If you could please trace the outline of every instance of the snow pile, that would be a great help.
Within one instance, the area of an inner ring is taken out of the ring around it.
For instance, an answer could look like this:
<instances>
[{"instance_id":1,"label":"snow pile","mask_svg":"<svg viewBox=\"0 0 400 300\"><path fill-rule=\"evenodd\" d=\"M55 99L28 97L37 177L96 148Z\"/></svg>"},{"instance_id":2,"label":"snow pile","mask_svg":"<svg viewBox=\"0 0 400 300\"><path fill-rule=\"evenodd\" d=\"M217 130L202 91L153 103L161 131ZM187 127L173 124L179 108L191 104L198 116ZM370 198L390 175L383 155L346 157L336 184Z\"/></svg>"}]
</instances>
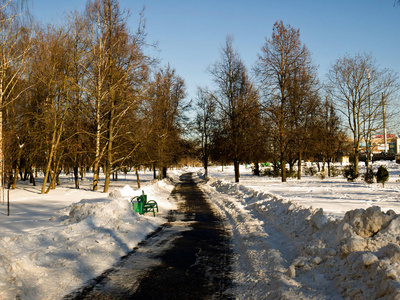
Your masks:
<instances>
[{"instance_id":1,"label":"snow pile","mask_svg":"<svg viewBox=\"0 0 400 300\"><path fill-rule=\"evenodd\" d=\"M109 197L93 199L86 199L72 204L56 213L48 222L54 224L44 229L35 230L28 233L0 237L0 299L57 299L108 269L122 257L131 250L150 233L163 223L165 219L148 215L141 216L133 211L129 199L132 194L141 194L127 186L112 192ZM151 189L153 195L157 193L161 212L171 209L167 200L170 188L162 190L153 185ZM169 185L164 183L165 188Z\"/></svg>"},{"instance_id":2,"label":"snow pile","mask_svg":"<svg viewBox=\"0 0 400 300\"><path fill-rule=\"evenodd\" d=\"M337 229L335 241L340 247L340 254L347 272L340 275L338 285L343 294L353 297L366 298L370 297L375 299L383 297L397 300L400 296L400 248L398 244L399 240L400 225L398 221L400 216L391 211L383 213L379 207L375 206L365 210L359 209L347 212L344 218L340 223Z\"/></svg>"},{"instance_id":3,"label":"snow pile","mask_svg":"<svg viewBox=\"0 0 400 300\"><path fill-rule=\"evenodd\" d=\"M125 185L122 189L116 189L108 195L111 197L119 198L120 197L131 197L136 196L137 192L134 191L129 185Z\"/></svg>"},{"instance_id":4,"label":"snow pile","mask_svg":"<svg viewBox=\"0 0 400 300\"><path fill-rule=\"evenodd\" d=\"M400 216L393 211L382 212L380 207L375 206L365 209L359 209L348 211L342 220L327 218L322 209L305 208L297 203L266 192L256 191L248 187L219 180L211 179L206 189L231 226L236 245L234 249L241 249L237 254L236 267L239 271L237 281L239 293L247 286L255 297L284 298L302 297L313 299L329 295L329 298L375 299L379 298L396 299L400 298L400 249L399 245L400 223ZM249 266L244 266L240 261L247 261L256 272L257 278L247 279ZM250 237L257 235L257 247ZM263 286L259 282L269 282ZM244 296L248 296L248 291Z\"/></svg>"}]
</instances>

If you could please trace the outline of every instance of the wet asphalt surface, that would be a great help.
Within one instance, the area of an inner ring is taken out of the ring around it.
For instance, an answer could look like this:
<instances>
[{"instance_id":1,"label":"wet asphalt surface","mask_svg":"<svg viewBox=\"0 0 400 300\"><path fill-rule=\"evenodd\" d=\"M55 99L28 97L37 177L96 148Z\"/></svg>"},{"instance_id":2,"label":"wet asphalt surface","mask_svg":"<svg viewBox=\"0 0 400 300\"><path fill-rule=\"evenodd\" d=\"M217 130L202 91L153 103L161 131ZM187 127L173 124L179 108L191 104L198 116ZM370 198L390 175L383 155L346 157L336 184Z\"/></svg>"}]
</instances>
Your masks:
<instances>
[{"instance_id":1,"label":"wet asphalt surface","mask_svg":"<svg viewBox=\"0 0 400 300\"><path fill-rule=\"evenodd\" d=\"M226 291L232 287L231 260L232 260L231 237L225 228L221 219L210 207L205 195L192 178L192 174L188 173L180 176L180 181L170 195L178 204L178 210L169 212L168 222L149 236L114 266L106 271L100 276L93 279L84 286L63 298L68 300L89 299L231 299L235 298Z\"/></svg>"}]
</instances>

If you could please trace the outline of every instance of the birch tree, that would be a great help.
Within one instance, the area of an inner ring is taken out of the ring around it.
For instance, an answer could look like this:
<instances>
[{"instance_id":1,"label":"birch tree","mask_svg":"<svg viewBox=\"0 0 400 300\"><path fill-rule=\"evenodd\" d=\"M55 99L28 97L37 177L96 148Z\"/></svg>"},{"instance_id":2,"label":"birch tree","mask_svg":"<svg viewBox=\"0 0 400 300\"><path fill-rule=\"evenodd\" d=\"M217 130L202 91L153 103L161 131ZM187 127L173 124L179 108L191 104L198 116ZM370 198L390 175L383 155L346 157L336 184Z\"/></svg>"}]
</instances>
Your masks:
<instances>
[{"instance_id":1,"label":"birch tree","mask_svg":"<svg viewBox=\"0 0 400 300\"><path fill-rule=\"evenodd\" d=\"M30 47L30 42L31 38L30 33L29 16L27 12L26 2L22 0L20 1L2 0L0 3L0 185L1 193L0 197L4 200L3 190L4 188L4 168L5 164L4 157L3 130L3 109L8 105L19 98L22 92L18 93L13 93L14 88L19 81L25 69Z\"/></svg>"},{"instance_id":2,"label":"birch tree","mask_svg":"<svg viewBox=\"0 0 400 300\"><path fill-rule=\"evenodd\" d=\"M67 46L68 36L64 27L54 28L50 26L47 29L37 33L35 39L35 54L32 58L31 66L32 72L35 81L35 85L32 89L32 95L35 99L38 109L35 113L39 118L41 134L44 142L44 147L43 152L45 153L44 177L41 193L46 193L55 188L55 179L59 169L59 164L62 157L60 153L61 149L61 143L70 106L70 99L68 95L69 85L68 62L68 54L69 50ZM50 186L46 189L49 177L51 180Z\"/></svg>"},{"instance_id":3,"label":"birch tree","mask_svg":"<svg viewBox=\"0 0 400 300\"><path fill-rule=\"evenodd\" d=\"M130 107L137 105L137 101L144 95L147 88L145 83L148 75L147 58L143 53L141 48L143 23L139 22L139 29L137 33L131 35L127 28L127 14L120 10L117 0L98 0L93 2L89 1L86 12L89 22L89 37L92 42L91 59L89 70L89 85L88 92L93 99L96 131L95 136L95 148L93 189L97 190L99 175L99 164L104 157L105 177L104 193L108 191L110 176L113 172L113 165L122 158L113 157L115 137L119 134L118 126L122 121Z\"/></svg>"}]
</instances>

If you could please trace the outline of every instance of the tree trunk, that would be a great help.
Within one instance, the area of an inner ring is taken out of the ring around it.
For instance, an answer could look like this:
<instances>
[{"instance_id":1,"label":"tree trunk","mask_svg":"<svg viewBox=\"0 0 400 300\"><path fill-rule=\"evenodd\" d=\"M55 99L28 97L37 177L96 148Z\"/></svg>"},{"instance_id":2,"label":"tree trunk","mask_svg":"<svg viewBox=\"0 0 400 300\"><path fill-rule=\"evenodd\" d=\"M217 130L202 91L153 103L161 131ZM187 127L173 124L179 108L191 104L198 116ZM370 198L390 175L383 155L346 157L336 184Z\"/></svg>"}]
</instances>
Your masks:
<instances>
[{"instance_id":1,"label":"tree trunk","mask_svg":"<svg viewBox=\"0 0 400 300\"><path fill-rule=\"evenodd\" d=\"M36 186L35 176L33 171L31 168L30 173L30 184L31 182L33 186Z\"/></svg>"},{"instance_id":2,"label":"tree trunk","mask_svg":"<svg viewBox=\"0 0 400 300\"><path fill-rule=\"evenodd\" d=\"M254 175L259 176L260 176L260 172L259 163L257 160L254 164Z\"/></svg>"},{"instance_id":3,"label":"tree trunk","mask_svg":"<svg viewBox=\"0 0 400 300\"><path fill-rule=\"evenodd\" d=\"M204 135L204 138L202 135L202 139L203 157L203 165L205 173L205 177L207 178L208 174L208 149L207 144L208 146L207 139L207 135Z\"/></svg>"},{"instance_id":4,"label":"tree trunk","mask_svg":"<svg viewBox=\"0 0 400 300\"><path fill-rule=\"evenodd\" d=\"M57 169L56 173L55 174L55 182L58 187L60 184L59 176L61 172L61 171ZM54 188L52 189L55 189L55 185Z\"/></svg>"},{"instance_id":5,"label":"tree trunk","mask_svg":"<svg viewBox=\"0 0 400 300\"><path fill-rule=\"evenodd\" d=\"M158 178L157 178L160 182L162 178L162 175L163 171L161 167L159 167Z\"/></svg>"},{"instance_id":6,"label":"tree trunk","mask_svg":"<svg viewBox=\"0 0 400 300\"><path fill-rule=\"evenodd\" d=\"M110 173L107 169L109 168L107 167L106 166L105 175L105 181L104 186L103 193L107 193L109 188L110 180Z\"/></svg>"},{"instance_id":7,"label":"tree trunk","mask_svg":"<svg viewBox=\"0 0 400 300\"><path fill-rule=\"evenodd\" d=\"M93 191L97 191L98 190L99 174L99 163L97 162L95 162L93 168Z\"/></svg>"},{"instance_id":8,"label":"tree trunk","mask_svg":"<svg viewBox=\"0 0 400 300\"><path fill-rule=\"evenodd\" d=\"M297 179L300 180L301 180L302 164L302 154L300 151L299 155L298 164Z\"/></svg>"},{"instance_id":9,"label":"tree trunk","mask_svg":"<svg viewBox=\"0 0 400 300\"><path fill-rule=\"evenodd\" d=\"M205 172L205 176L207 179L208 175L208 158L209 157L205 156L203 162L203 164Z\"/></svg>"},{"instance_id":10,"label":"tree trunk","mask_svg":"<svg viewBox=\"0 0 400 300\"><path fill-rule=\"evenodd\" d=\"M104 193L107 193L109 188L110 180L112 169L112 153L113 149L114 121L115 99L111 99L111 106L109 114L108 136L108 140L107 155L105 171L106 175L105 178Z\"/></svg>"},{"instance_id":11,"label":"tree trunk","mask_svg":"<svg viewBox=\"0 0 400 300\"><path fill-rule=\"evenodd\" d=\"M49 193L50 190L52 186L52 184L54 181L54 174L51 168L51 166L48 173L49 174L45 177L48 177L49 182L49 186L48 187L45 191L46 194Z\"/></svg>"},{"instance_id":12,"label":"tree trunk","mask_svg":"<svg viewBox=\"0 0 400 300\"><path fill-rule=\"evenodd\" d=\"M282 159L281 166L281 170L282 182L286 182L287 180L286 168L285 166L286 162L283 160Z\"/></svg>"},{"instance_id":13,"label":"tree trunk","mask_svg":"<svg viewBox=\"0 0 400 300\"><path fill-rule=\"evenodd\" d=\"M78 189L79 189L79 170L78 166L75 165L73 168L74 174L75 188Z\"/></svg>"},{"instance_id":14,"label":"tree trunk","mask_svg":"<svg viewBox=\"0 0 400 300\"><path fill-rule=\"evenodd\" d=\"M328 159L327 163L328 173L328 177L331 177L331 171L330 164L330 160Z\"/></svg>"},{"instance_id":15,"label":"tree trunk","mask_svg":"<svg viewBox=\"0 0 400 300\"><path fill-rule=\"evenodd\" d=\"M85 169L86 168L82 167L82 162L80 165L80 174L81 180L83 180L85 173Z\"/></svg>"},{"instance_id":16,"label":"tree trunk","mask_svg":"<svg viewBox=\"0 0 400 300\"><path fill-rule=\"evenodd\" d=\"M354 161L355 175L358 176L359 174L359 152L360 142L356 134L355 133L353 138L354 140Z\"/></svg>"},{"instance_id":17,"label":"tree trunk","mask_svg":"<svg viewBox=\"0 0 400 300\"><path fill-rule=\"evenodd\" d=\"M289 165L289 176L292 176L294 168L295 161L294 160L290 160Z\"/></svg>"},{"instance_id":18,"label":"tree trunk","mask_svg":"<svg viewBox=\"0 0 400 300\"><path fill-rule=\"evenodd\" d=\"M18 178L18 163L13 170L13 175L11 179L12 180L11 189L15 189L16 187L17 182Z\"/></svg>"},{"instance_id":19,"label":"tree trunk","mask_svg":"<svg viewBox=\"0 0 400 300\"><path fill-rule=\"evenodd\" d=\"M61 160L61 159L63 155L63 151L62 150L60 154L59 152L58 159L57 158L56 163L54 168L55 172L55 181L53 189L56 189L55 184L58 185L60 185L59 176L61 172L61 166L60 168Z\"/></svg>"},{"instance_id":20,"label":"tree trunk","mask_svg":"<svg viewBox=\"0 0 400 300\"><path fill-rule=\"evenodd\" d=\"M95 159L93 167L93 191L97 191L98 189L99 175L100 153L100 148L101 128L101 123L100 102L101 96L99 95L101 92L101 88L98 87L99 90L97 95L98 99L96 99L96 127L97 125L96 132Z\"/></svg>"},{"instance_id":21,"label":"tree trunk","mask_svg":"<svg viewBox=\"0 0 400 300\"><path fill-rule=\"evenodd\" d=\"M51 180L50 187L51 189L55 189L56 187L56 175L57 171L55 170L56 171L51 171Z\"/></svg>"},{"instance_id":22,"label":"tree trunk","mask_svg":"<svg viewBox=\"0 0 400 300\"><path fill-rule=\"evenodd\" d=\"M50 173L51 165L53 158L54 146L52 146L51 149L50 153L48 156L48 160L45 171L44 176L41 192L41 194L44 194L46 191L46 187L48 178ZM53 137L54 139L55 132L53 133Z\"/></svg>"},{"instance_id":23,"label":"tree trunk","mask_svg":"<svg viewBox=\"0 0 400 300\"><path fill-rule=\"evenodd\" d=\"M2 200L3 205L5 204L4 193L4 156L3 147L4 149L3 140L3 111L4 93L3 84L4 86L5 73L3 67L0 70L0 197ZM3 64L0 65L3 66Z\"/></svg>"},{"instance_id":24,"label":"tree trunk","mask_svg":"<svg viewBox=\"0 0 400 300\"><path fill-rule=\"evenodd\" d=\"M281 176L282 180L280 181L285 182L287 181L286 166L286 162L284 152L281 152Z\"/></svg>"},{"instance_id":25,"label":"tree trunk","mask_svg":"<svg viewBox=\"0 0 400 300\"><path fill-rule=\"evenodd\" d=\"M358 150L356 150L354 156L354 163L355 173L358 177L359 171L359 159Z\"/></svg>"},{"instance_id":26,"label":"tree trunk","mask_svg":"<svg viewBox=\"0 0 400 300\"><path fill-rule=\"evenodd\" d=\"M238 183L239 181L240 174L239 171L239 162L240 161L236 160L234 162L234 168L235 178L235 182Z\"/></svg>"},{"instance_id":27,"label":"tree trunk","mask_svg":"<svg viewBox=\"0 0 400 300\"><path fill-rule=\"evenodd\" d=\"M20 145L17 156L17 160L15 170L15 175L14 175L12 184L11 189L15 189L16 187L18 176L20 164L21 162L22 148ZM22 173L21 176L22 178Z\"/></svg>"},{"instance_id":28,"label":"tree trunk","mask_svg":"<svg viewBox=\"0 0 400 300\"><path fill-rule=\"evenodd\" d=\"M51 169L51 164L54 163L56 150L59 144L63 130L64 119L66 115L68 104L67 105L64 109L64 115L63 119L60 120L60 124L58 130L57 127L57 120L54 120L54 126L51 144L51 147L50 152L48 156L48 160L46 168L45 174L41 191L41 194L44 194L46 190L47 179ZM60 157L61 159L61 154Z\"/></svg>"},{"instance_id":29,"label":"tree trunk","mask_svg":"<svg viewBox=\"0 0 400 300\"><path fill-rule=\"evenodd\" d=\"M153 166L153 179L157 179L156 164L154 161Z\"/></svg>"},{"instance_id":30,"label":"tree trunk","mask_svg":"<svg viewBox=\"0 0 400 300\"><path fill-rule=\"evenodd\" d=\"M140 189L140 181L139 177L138 168L136 167L135 169L137 181L138 189Z\"/></svg>"}]
</instances>

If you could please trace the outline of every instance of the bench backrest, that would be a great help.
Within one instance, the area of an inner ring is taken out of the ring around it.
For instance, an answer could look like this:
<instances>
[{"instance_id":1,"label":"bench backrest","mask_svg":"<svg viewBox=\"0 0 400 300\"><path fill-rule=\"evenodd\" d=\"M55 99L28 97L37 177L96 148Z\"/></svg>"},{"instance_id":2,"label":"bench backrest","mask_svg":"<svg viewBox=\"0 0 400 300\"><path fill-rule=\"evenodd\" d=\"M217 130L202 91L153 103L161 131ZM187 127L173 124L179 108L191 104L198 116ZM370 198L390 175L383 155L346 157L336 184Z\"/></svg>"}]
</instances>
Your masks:
<instances>
[{"instance_id":1,"label":"bench backrest","mask_svg":"<svg viewBox=\"0 0 400 300\"><path fill-rule=\"evenodd\" d=\"M144 202L145 205L147 202L147 195L143 193L145 192L142 190L142 195Z\"/></svg>"},{"instance_id":2,"label":"bench backrest","mask_svg":"<svg viewBox=\"0 0 400 300\"><path fill-rule=\"evenodd\" d=\"M147 202L147 195L143 193L145 192L143 191L142 190L142 195L138 196L137 198L139 202L143 202L144 206Z\"/></svg>"}]
</instances>

